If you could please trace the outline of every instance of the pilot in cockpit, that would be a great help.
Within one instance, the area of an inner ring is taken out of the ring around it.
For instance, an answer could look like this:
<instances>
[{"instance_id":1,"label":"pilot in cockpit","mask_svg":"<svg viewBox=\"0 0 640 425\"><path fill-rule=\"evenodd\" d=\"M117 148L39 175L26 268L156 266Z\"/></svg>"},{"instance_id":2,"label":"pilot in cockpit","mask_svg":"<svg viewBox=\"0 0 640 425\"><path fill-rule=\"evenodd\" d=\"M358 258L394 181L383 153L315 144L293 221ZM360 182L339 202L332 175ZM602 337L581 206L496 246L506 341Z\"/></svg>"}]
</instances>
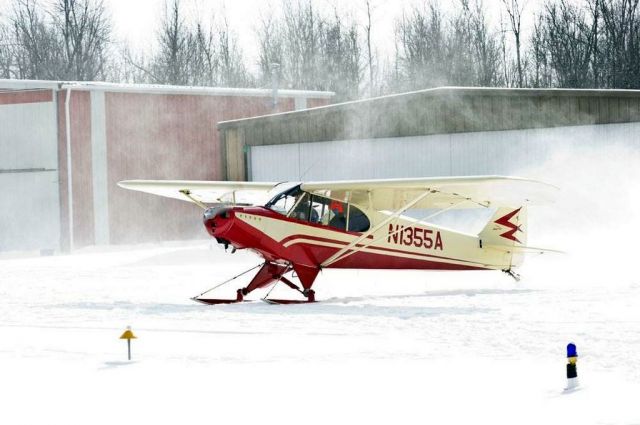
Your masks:
<instances>
[{"instance_id":1,"label":"pilot in cockpit","mask_svg":"<svg viewBox=\"0 0 640 425\"><path fill-rule=\"evenodd\" d=\"M292 212L291 211L290 217L295 218L299 220L308 221L314 223L319 223L319 214L311 204L309 197L307 193L302 193L298 195L296 201L296 205Z\"/></svg>"}]
</instances>

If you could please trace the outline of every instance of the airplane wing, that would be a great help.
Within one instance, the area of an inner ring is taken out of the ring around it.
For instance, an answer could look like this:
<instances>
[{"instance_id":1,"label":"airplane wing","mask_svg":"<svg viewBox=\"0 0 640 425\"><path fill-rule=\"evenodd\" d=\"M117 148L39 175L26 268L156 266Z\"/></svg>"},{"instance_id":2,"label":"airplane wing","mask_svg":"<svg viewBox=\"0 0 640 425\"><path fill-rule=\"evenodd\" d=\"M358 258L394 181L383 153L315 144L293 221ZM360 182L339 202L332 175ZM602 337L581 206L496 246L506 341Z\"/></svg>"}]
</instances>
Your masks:
<instances>
[{"instance_id":1,"label":"airplane wing","mask_svg":"<svg viewBox=\"0 0 640 425\"><path fill-rule=\"evenodd\" d=\"M333 182L310 182L301 184L302 190L380 211L398 211L414 200L420 198L417 202L413 203L411 209L454 209L545 204L552 203L558 187L534 180L515 177L492 176L462 177L373 180L337 181ZM432 192L426 196L420 197L426 191Z\"/></svg>"},{"instance_id":2,"label":"airplane wing","mask_svg":"<svg viewBox=\"0 0 640 425\"><path fill-rule=\"evenodd\" d=\"M281 183L269 182L239 182L217 181L179 181L157 180L130 180L118 182L118 185L123 188L191 202L199 205L208 204L226 203L254 205L267 202L270 191Z\"/></svg>"}]
</instances>

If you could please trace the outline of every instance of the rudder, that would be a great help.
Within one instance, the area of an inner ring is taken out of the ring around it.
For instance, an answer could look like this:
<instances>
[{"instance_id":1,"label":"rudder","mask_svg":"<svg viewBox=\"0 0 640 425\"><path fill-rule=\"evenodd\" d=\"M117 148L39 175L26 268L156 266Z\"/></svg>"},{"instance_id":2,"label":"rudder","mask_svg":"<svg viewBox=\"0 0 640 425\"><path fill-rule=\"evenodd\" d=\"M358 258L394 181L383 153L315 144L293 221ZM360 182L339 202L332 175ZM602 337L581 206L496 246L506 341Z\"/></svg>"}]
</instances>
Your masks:
<instances>
[{"instance_id":1,"label":"rudder","mask_svg":"<svg viewBox=\"0 0 640 425\"><path fill-rule=\"evenodd\" d=\"M526 223L526 207L523 206L515 209L508 207L504 207L498 208L487 224L480 233L479 236L483 244L510 246L526 245L527 234Z\"/></svg>"},{"instance_id":2,"label":"rudder","mask_svg":"<svg viewBox=\"0 0 640 425\"><path fill-rule=\"evenodd\" d=\"M525 246L527 241L527 210L525 206L517 208L509 207L499 207L479 235L481 246L486 247L518 247ZM512 266L520 265L523 260L523 255L514 253L517 250L509 250L512 257L510 262Z\"/></svg>"}]
</instances>

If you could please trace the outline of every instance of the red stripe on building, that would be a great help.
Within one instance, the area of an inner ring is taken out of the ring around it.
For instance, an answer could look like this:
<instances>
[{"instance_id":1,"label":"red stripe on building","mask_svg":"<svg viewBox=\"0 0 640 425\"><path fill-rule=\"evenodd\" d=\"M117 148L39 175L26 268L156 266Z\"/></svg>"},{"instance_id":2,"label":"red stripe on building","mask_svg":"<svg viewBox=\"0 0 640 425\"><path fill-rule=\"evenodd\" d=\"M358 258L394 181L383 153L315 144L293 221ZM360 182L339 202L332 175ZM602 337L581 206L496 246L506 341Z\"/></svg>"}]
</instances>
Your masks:
<instances>
[{"instance_id":1,"label":"red stripe on building","mask_svg":"<svg viewBox=\"0 0 640 425\"><path fill-rule=\"evenodd\" d=\"M0 91L0 105L33 103L52 102L53 100L53 94L52 90L18 90L14 91Z\"/></svg>"}]
</instances>

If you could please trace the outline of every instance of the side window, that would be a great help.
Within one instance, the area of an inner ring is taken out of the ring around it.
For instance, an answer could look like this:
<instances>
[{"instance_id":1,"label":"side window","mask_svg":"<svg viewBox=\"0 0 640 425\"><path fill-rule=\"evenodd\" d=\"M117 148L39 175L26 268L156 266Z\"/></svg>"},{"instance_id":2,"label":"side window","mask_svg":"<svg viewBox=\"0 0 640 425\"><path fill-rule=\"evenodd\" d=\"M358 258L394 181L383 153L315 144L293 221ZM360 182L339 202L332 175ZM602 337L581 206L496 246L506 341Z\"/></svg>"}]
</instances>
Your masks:
<instances>
[{"instance_id":1,"label":"side window","mask_svg":"<svg viewBox=\"0 0 640 425\"><path fill-rule=\"evenodd\" d=\"M347 204L334 200L329 200L329 209L331 213L331 217L328 223L329 226L340 230L346 230L346 222Z\"/></svg>"},{"instance_id":2,"label":"side window","mask_svg":"<svg viewBox=\"0 0 640 425\"><path fill-rule=\"evenodd\" d=\"M289 213L289 217L290 217L305 221L309 221L310 211L309 195L306 193L301 193L296 199L296 203L294 209Z\"/></svg>"},{"instance_id":3,"label":"side window","mask_svg":"<svg viewBox=\"0 0 640 425\"><path fill-rule=\"evenodd\" d=\"M370 222L367 216L359 209L353 205L349 205L349 219L348 221L349 231L362 232L369 230L370 226Z\"/></svg>"},{"instance_id":4,"label":"side window","mask_svg":"<svg viewBox=\"0 0 640 425\"><path fill-rule=\"evenodd\" d=\"M320 224L342 230L346 230L346 222L347 204L327 198L315 195L311 196L311 204L310 213L308 221L313 223Z\"/></svg>"},{"instance_id":5,"label":"side window","mask_svg":"<svg viewBox=\"0 0 640 425\"><path fill-rule=\"evenodd\" d=\"M299 186L297 186L277 195L264 206L279 213L299 220L331 227L340 230L346 230L358 232L364 232L370 229L370 223L368 217L358 208L352 205L339 201L301 191Z\"/></svg>"},{"instance_id":6,"label":"side window","mask_svg":"<svg viewBox=\"0 0 640 425\"><path fill-rule=\"evenodd\" d=\"M328 225L328 217L325 222L325 215L328 210L327 206L326 199L316 196L312 196L311 208L310 213L310 217L309 221L315 224L321 224Z\"/></svg>"}]
</instances>

